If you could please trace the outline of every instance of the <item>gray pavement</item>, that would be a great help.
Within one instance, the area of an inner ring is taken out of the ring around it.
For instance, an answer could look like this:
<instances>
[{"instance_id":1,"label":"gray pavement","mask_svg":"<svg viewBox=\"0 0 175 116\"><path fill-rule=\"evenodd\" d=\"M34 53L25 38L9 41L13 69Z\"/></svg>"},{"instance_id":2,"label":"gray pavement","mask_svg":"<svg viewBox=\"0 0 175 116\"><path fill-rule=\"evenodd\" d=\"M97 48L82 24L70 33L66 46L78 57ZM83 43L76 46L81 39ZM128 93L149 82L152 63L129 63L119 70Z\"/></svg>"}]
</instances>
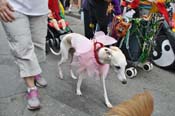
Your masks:
<instances>
[{"instance_id":1,"label":"gray pavement","mask_svg":"<svg viewBox=\"0 0 175 116\"><path fill-rule=\"evenodd\" d=\"M39 89L42 107L39 111L32 112L27 110L26 106L25 95L26 88L23 80L19 78L17 66L14 62L14 58L11 56L5 34L0 24L0 88L0 116L102 116L109 109L104 106L103 90L100 81L89 78L83 81L82 88L83 96L76 96L75 92L76 84L76 80L71 79L67 73L68 65L67 63L63 66L65 77L62 81L57 76L57 62L60 57L49 54L47 57L47 62L42 75L48 82L48 86L44 89ZM106 82L107 84L107 89L111 103L114 105L116 105L123 101L128 99L137 93L142 92L145 88L151 91L154 97L154 103L155 108L154 111L153 116L175 116L175 72L169 72L156 67L150 72L145 72L138 68L138 76L132 79L128 79L128 85L123 85L120 83L112 70L111 69ZM84 34L82 21L68 16L65 18L70 22L70 26L74 32Z\"/></svg>"}]
</instances>

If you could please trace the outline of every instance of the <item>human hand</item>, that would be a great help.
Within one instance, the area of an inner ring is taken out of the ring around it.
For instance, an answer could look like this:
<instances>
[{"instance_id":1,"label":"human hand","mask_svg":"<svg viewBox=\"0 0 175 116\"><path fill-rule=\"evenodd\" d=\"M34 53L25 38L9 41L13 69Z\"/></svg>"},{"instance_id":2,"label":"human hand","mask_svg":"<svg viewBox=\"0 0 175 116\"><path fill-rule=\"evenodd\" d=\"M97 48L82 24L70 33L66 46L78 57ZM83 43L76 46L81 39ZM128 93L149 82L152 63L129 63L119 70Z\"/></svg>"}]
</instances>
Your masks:
<instances>
[{"instance_id":1,"label":"human hand","mask_svg":"<svg viewBox=\"0 0 175 116\"><path fill-rule=\"evenodd\" d=\"M0 20L4 21L5 22L13 22L11 21L15 20L15 18L13 14L14 10L10 4L5 0L0 0Z\"/></svg>"},{"instance_id":2,"label":"human hand","mask_svg":"<svg viewBox=\"0 0 175 116\"><path fill-rule=\"evenodd\" d=\"M110 14L114 9L114 5L113 7L112 3L109 3L106 13L106 15Z\"/></svg>"}]
</instances>

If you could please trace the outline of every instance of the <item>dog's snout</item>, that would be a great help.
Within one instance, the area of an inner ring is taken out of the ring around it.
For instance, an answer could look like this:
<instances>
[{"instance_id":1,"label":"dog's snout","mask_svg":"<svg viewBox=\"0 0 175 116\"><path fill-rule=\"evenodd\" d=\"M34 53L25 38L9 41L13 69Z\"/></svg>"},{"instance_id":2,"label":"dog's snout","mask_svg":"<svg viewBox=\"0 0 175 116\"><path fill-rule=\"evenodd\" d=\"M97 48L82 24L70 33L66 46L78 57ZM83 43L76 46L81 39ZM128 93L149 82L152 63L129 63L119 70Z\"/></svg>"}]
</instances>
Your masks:
<instances>
[{"instance_id":1,"label":"dog's snout","mask_svg":"<svg viewBox=\"0 0 175 116\"><path fill-rule=\"evenodd\" d=\"M122 81L122 84L127 84L127 83L126 79L125 81Z\"/></svg>"}]
</instances>

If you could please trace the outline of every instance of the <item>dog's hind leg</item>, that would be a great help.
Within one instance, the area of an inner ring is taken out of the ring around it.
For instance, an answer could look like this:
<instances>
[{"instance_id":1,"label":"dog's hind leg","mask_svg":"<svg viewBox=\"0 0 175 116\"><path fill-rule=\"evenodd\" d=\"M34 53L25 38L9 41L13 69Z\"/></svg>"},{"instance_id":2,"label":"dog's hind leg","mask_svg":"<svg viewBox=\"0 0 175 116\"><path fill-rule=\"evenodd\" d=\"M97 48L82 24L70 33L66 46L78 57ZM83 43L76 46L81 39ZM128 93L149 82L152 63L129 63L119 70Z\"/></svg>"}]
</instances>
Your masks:
<instances>
[{"instance_id":1,"label":"dog's hind leg","mask_svg":"<svg viewBox=\"0 0 175 116\"><path fill-rule=\"evenodd\" d=\"M73 79L77 79L77 78L73 72L72 68L72 64L71 63L72 63L75 51L74 47L73 49L72 47L69 51L71 58L70 63L70 74Z\"/></svg>"},{"instance_id":2,"label":"dog's hind leg","mask_svg":"<svg viewBox=\"0 0 175 116\"><path fill-rule=\"evenodd\" d=\"M108 108L112 108L113 107L108 98L107 91L106 90L105 77L102 76L101 79L102 79L102 83L104 92L105 104L106 104Z\"/></svg>"},{"instance_id":3,"label":"dog's hind leg","mask_svg":"<svg viewBox=\"0 0 175 116\"><path fill-rule=\"evenodd\" d=\"M67 49L64 47L63 46L60 50L61 54L61 59L58 63L58 66L67 61L68 60L68 56L69 52L68 51L69 49L67 47Z\"/></svg>"},{"instance_id":4,"label":"dog's hind leg","mask_svg":"<svg viewBox=\"0 0 175 116\"><path fill-rule=\"evenodd\" d=\"M58 72L61 79L63 79L63 75L61 67L62 64L68 60L68 56L69 52L67 51L70 49L64 46L66 45L62 44L61 43L60 49L61 55L61 59L58 63Z\"/></svg>"},{"instance_id":5,"label":"dog's hind leg","mask_svg":"<svg viewBox=\"0 0 175 116\"><path fill-rule=\"evenodd\" d=\"M81 86L83 78L83 73L81 73L78 78L77 86L76 90L76 94L80 96L82 95L82 93L80 89L81 89Z\"/></svg>"},{"instance_id":6,"label":"dog's hind leg","mask_svg":"<svg viewBox=\"0 0 175 116\"><path fill-rule=\"evenodd\" d=\"M62 52L61 50L61 59L58 63L58 70L60 78L63 79L63 75L61 67L62 64L68 60L68 52L63 52L65 51Z\"/></svg>"}]
</instances>

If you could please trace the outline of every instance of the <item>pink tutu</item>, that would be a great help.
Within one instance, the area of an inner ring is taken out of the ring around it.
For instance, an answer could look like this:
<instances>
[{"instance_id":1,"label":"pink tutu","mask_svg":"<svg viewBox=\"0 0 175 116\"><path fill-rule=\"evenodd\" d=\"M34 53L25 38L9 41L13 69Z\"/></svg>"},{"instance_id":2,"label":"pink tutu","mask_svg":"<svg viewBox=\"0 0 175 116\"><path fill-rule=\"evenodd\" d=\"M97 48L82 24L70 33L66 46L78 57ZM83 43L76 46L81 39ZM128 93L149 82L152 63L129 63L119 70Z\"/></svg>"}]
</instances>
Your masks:
<instances>
[{"instance_id":1,"label":"pink tutu","mask_svg":"<svg viewBox=\"0 0 175 116\"><path fill-rule=\"evenodd\" d=\"M72 66L74 66L78 68L78 72L76 73L85 73L90 77L100 77L100 73L101 75L103 71L104 75L105 76L106 76L108 72L109 68L109 64L103 64L105 65L98 64L94 56L94 51L92 48L91 50L85 53L81 54L77 56L76 54L73 59Z\"/></svg>"},{"instance_id":2,"label":"pink tutu","mask_svg":"<svg viewBox=\"0 0 175 116\"><path fill-rule=\"evenodd\" d=\"M78 73L85 72L90 77L99 77L102 73L103 71L105 78L107 74L109 69L109 64L103 64L105 65L98 64L95 58L94 51L94 42L99 42L103 44L104 45L110 45L115 43L118 41L113 38L104 34L104 33L100 31L95 33L95 39L91 40L90 40L82 35L75 33L72 34L72 39L71 41L72 45L76 50L76 52L75 52L72 64L72 66L76 66L78 69Z\"/></svg>"}]
</instances>

